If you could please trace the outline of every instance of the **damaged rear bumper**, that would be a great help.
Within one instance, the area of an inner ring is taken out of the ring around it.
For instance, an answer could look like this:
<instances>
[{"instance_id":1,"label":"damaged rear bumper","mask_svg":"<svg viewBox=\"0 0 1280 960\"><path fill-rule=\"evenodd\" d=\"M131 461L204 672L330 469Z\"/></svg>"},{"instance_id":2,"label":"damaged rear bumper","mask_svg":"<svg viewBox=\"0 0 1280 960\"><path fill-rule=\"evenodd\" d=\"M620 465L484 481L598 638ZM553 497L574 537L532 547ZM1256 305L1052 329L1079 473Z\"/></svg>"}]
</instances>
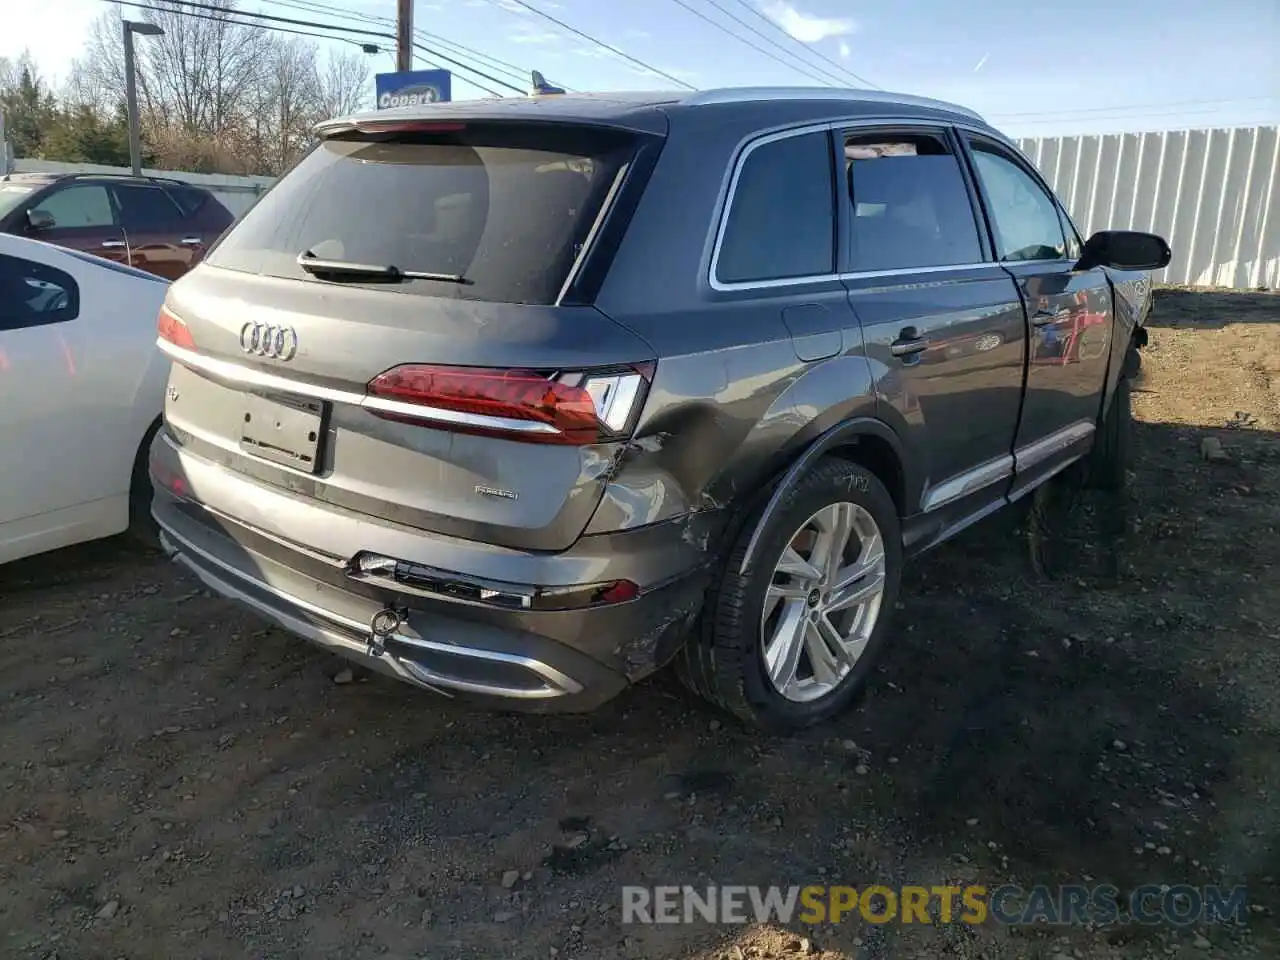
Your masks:
<instances>
[{"instance_id":1,"label":"damaged rear bumper","mask_svg":"<svg viewBox=\"0 0 1280 960\"><path fill-rule=\"evenodd\" d=\"M291 632L376 671L437 693L516 710L560 712L592 710L673 656L700 609L709 571L705 532L690 527L714 518L686 519L598 537L585 537L569 552L541 555L504 550L382 523L260 484L179 450L162 434L152 451L153 510L166 550L213 590L246 605ZM572 609L513 609L499 605L548 585L558 589L622 579L635 583L640 593L629 601ZM352 558L369 553L431 567L430 588L361 577ZM216 488L218 504L253 503L254 518L269 518L274 528L268 530L202 504L200 493ZM315 527L317 512L331 537L323 544L297 544L284 531ZM290 513L308 512L306 524L290 525ZM323 549L334 542L358 548L349 552ZM451 558L448 570L441 566L442 555Z\"/></svg>"}]
</instances>

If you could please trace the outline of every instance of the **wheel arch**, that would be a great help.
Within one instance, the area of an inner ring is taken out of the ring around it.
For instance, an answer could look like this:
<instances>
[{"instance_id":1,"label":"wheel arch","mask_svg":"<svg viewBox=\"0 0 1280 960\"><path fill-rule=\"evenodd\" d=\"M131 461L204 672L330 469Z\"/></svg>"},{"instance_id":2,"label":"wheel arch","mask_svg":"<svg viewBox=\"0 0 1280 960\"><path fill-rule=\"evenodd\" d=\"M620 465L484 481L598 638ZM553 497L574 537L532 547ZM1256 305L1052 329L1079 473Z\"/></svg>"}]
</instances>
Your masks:
<instances>
[{"instance_id":1,"label":"wheel arch","mask_svg":"<svg viewBox=\"0 0 1280 960\"><path fill-rule=\"evenodd\" d=\"M763 532L787 493L810 468L825 456L835 456L863 466L877 476L888 490L901 518L911 513L909 504L912 481L901 437L887 424L872 416L856 416L845 420L827 429L798 450L793 448L786 464L760 489L770 492L742 558L739 572L745 572L756 554Z\"/></svg>"}]
</instances>

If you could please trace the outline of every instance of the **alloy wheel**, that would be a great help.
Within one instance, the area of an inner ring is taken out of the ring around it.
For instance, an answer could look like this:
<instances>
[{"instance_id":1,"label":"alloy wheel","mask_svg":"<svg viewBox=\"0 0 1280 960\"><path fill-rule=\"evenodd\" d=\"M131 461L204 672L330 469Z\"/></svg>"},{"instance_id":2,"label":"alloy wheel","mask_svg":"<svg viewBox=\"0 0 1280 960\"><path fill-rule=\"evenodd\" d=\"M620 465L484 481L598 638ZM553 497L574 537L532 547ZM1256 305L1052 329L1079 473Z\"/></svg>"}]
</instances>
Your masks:
<instances>
[{"instance_id":1,"label":"alloy wheel","mask_svg":"<svg viewBox=\"0 0 1280 960\"><path fill-rule=\"evenodd\" d=\"M767 675L774 689L789 701L811 702L829 694L845 679L865 650L880 615L886 579L883 535L871 514L859 504L837 501L812 514L789 539L777 563L764 601L761 619L761 646Z\"/></svg>"}]
</instances>

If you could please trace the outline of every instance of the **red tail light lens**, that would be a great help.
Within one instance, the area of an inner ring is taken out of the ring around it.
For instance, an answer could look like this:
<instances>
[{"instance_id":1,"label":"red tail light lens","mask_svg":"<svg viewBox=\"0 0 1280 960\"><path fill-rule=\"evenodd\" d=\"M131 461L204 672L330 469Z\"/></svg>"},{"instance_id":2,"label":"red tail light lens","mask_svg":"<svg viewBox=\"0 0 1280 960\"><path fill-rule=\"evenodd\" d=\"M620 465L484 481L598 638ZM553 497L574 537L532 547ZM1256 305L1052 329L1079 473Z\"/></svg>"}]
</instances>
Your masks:
<instances>
[{"instance_id":1,"label":"red tail light lens","mask_svg":"<svg viewBox=\"0 0 1280 960\"><path fill-rule=\"evenodd\" d=\"M162 306L159 313L157 325L159 338L176 346L188 349L194 349L195 345L189 329L183 321L165 307Z\"/></svg>"},{"instance_id":2,"label":"red tail light lens","mask_svg":"<svg viewBox=\"0 0 1280 960\"><path fill-rule=\"evenodd\" d=\"M370 397L383 401L365 404L375 414L390 419L419 421L458 431L496 435L532 442L585 445L622 437L642 402L645 387L652 376L652 364L598 373L572 373L551 377L534 371L413 364L392 368L368 383Z\"/></svg>"}]
</instances>

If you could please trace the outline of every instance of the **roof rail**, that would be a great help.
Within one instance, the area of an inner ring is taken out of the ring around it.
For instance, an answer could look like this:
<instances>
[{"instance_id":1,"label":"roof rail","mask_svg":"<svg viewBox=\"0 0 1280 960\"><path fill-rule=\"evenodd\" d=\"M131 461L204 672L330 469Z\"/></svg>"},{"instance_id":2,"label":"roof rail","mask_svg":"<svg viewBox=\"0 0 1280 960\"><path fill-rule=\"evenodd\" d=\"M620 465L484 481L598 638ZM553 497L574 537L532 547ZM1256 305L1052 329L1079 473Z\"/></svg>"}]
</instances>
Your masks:
<instances>
[{"instance_id":1,"label":"roof rail","mask_svg":"<svg viewBox=\"0 0 1280 960\"><path fill-rule=\"evenodd\" d=\"M981 115L971 109L949 102L921 96L868 89L821 87L740 87L697 91L682 99L682 104L693 105L787 99L792 100L843 100L919 106L955 113L983 122Z\"/></svg>"},{"instance_id":2,"label":"roof rail","mask_svg":"<svg viewBox=\"0 0 1280 960\"><path fill-rule=\"evenodd\" d=\"M128 173L100 172L82 171L84 172L52 173L60 179L93 178L143 180L164 183L187 185L186 182L176 178L155 176L147 174L135 175Z\"/></svg>"}]
</instances>

